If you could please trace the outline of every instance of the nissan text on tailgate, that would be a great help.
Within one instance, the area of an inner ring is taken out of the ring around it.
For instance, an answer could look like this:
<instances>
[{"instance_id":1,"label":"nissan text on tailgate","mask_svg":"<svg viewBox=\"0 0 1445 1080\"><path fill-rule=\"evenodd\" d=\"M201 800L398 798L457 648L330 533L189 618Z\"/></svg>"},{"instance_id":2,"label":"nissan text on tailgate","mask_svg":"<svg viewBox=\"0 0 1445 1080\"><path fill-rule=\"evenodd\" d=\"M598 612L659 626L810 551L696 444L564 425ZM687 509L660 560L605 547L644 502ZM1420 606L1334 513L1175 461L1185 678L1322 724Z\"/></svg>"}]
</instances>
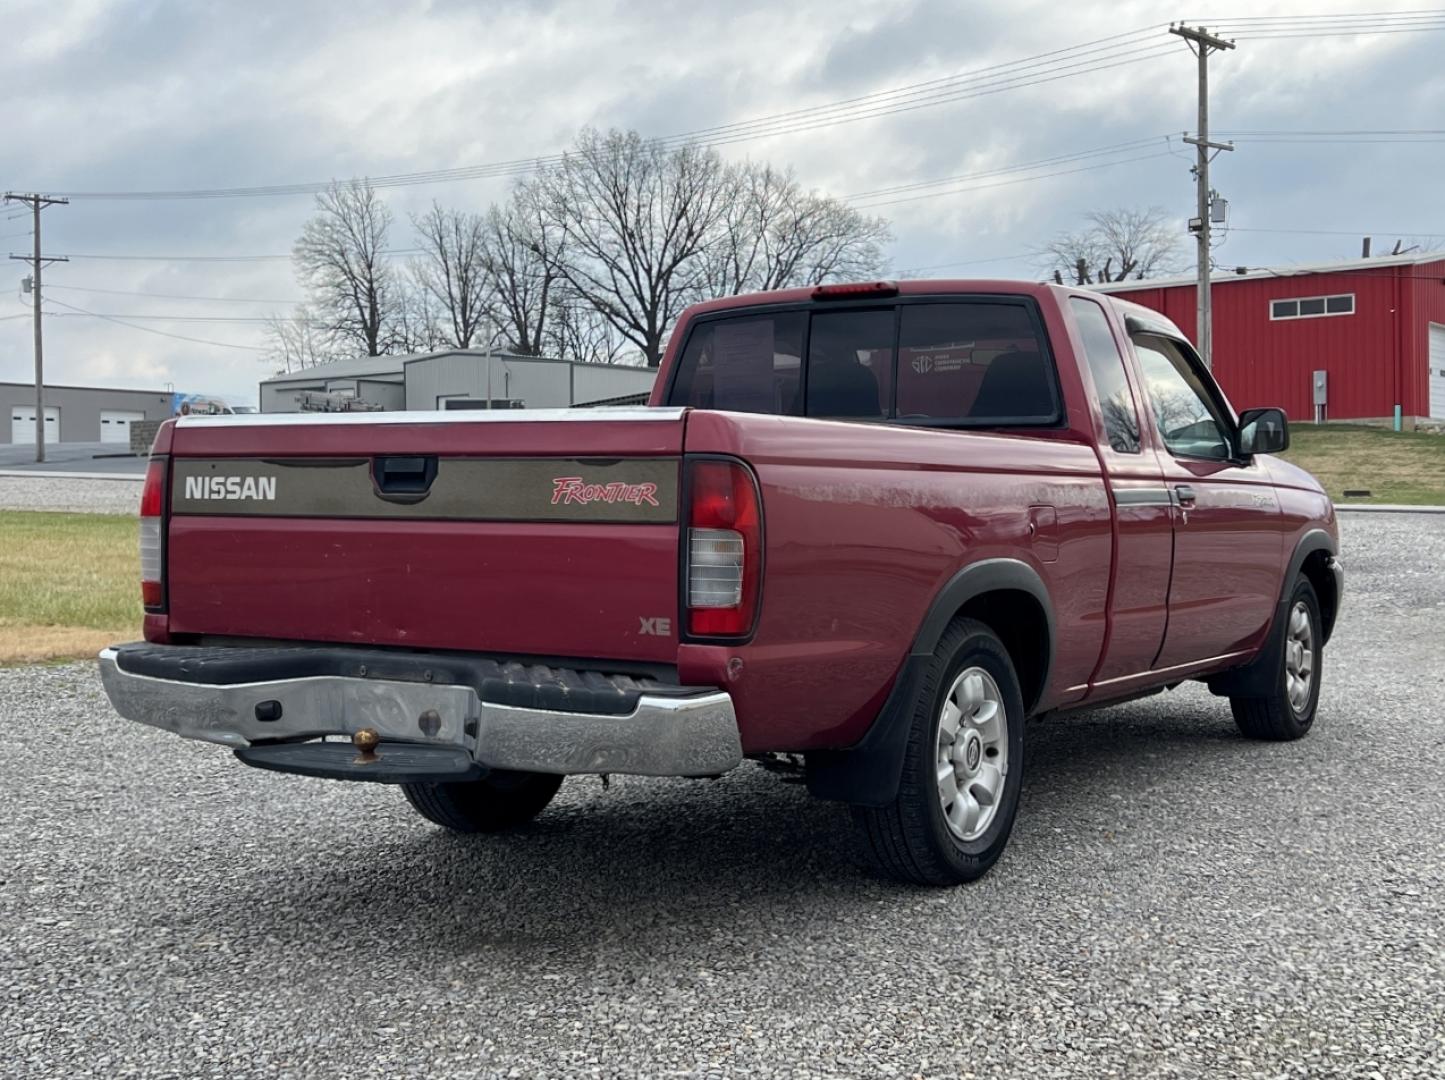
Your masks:
<instances>
[{"instance_id":1,"label":"nissan text on tailgate","mask_svg":"<svg viewBox=\"0 0 1445 1080\"><path fill-rule=\"evenodd\" d=\"M229 748L245 764L286 773L397 785L423 818L465 834L513 828L540 813L570 774L718 777L749 759L802 770L814 795L850 804L868 850L887 874L922 884L974 880L999 858L1014 822L1025 760L1025 719L1100 706L1197 680L1228 700L1238 729L1250 739L1295 740L1310 730L1343 586L1334 507L1311 476L1271 455L1289 444L1280 409L1234 411L1179 329L1153 311L1080 290L1014 282L909 282L801 288L703 303L682 314L645 409L185 417L162 426L149 462L140 517L144 640L102 652L103 684L121 716Z\"/></svg>"}]
</instances>

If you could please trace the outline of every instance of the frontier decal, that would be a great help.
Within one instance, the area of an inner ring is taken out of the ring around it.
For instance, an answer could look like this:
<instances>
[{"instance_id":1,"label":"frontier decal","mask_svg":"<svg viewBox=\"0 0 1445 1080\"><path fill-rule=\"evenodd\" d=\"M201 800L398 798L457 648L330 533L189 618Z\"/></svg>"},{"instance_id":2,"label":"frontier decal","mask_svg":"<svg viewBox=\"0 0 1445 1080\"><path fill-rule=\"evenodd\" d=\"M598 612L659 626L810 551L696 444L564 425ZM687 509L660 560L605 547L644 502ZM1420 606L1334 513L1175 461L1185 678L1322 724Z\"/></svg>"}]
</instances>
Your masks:
<instances>
[{"instance_id":1,"label":"frontier decal","mask_svg":"<svg viewBox=\"0 0 1445 1080\"><path fill-rule=\"evenodd\" d=\"M649 482L630 484L622 482L611 482L603 484L587 484L582 477L558 477L553 480L554 488L551 500L552 505L589 504L594 502L643 504L660 506L656 498L657 485Z\"/></svg>"}]
</instances>

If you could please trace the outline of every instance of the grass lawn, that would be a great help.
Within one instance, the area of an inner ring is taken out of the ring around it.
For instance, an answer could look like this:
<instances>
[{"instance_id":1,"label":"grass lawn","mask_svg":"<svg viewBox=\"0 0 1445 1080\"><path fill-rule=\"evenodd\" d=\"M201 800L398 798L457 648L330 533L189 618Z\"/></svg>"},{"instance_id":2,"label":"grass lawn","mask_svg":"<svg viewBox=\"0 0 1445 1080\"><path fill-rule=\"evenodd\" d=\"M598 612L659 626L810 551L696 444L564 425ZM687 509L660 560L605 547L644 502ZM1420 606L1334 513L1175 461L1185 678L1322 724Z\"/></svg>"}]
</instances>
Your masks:
<instances>
[{"instance_id":1,"label":"grass lawn","mask_svg":"<svg viewBox=\"0 0 1445 1080\"><path fill-rule=\"evenodd\" d=\"M100 648L120 640L134 640L140 636L141 611L139 588L137 520L132 516L12 511L0 513L0 665L94 655Z\"/></svg>"},{"instance_id":2,"label":"grass lawn","mask_svg":"<svg viewBox=\"0 0 1445 1080\"><path fill-rule=\"evenodd\" d=\"M1316 475L1335 502L1421 504L1445 505L1445 435L1394 431L1366 426L1290 424L1291 449L1281 456ZM1343 497L1345 489L1371 491L1370 497Z\"/></svg>"}]
</instances>

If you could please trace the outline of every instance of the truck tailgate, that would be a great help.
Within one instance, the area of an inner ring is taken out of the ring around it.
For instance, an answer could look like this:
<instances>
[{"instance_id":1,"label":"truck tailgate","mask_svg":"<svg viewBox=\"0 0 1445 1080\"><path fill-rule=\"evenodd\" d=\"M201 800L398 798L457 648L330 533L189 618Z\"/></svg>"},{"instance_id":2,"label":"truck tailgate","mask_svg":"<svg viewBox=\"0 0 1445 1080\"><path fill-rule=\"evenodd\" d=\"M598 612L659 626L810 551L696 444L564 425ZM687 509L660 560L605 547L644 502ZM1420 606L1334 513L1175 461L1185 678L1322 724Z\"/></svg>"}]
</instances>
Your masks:
<instances>
[{"instance_id":1,"label":"truck tailgate","mask_svg":"<svg viewBox=\"0 0 1445 1080\"><path fill-rule=\"evenodd\" d=\"M676 658L679 473L685 415L680 409L315 416L292 415L180 420L173 434L166 555L169 632L173 635L212 635L672 663Z\"/></svg>"}]
</instances>

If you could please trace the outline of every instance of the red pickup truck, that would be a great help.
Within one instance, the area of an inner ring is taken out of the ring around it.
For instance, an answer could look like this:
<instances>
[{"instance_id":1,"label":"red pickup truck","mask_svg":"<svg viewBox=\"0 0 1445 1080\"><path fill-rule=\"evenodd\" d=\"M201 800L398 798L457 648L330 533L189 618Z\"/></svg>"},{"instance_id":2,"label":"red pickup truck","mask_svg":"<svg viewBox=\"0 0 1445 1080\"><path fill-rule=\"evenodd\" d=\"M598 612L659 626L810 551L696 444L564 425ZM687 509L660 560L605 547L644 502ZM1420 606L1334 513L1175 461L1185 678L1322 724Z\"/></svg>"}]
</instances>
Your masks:
<instances>
[{"instance_id":1,"label":"red pickup truck","mask_svg":"<svg viewBox=\"0 0 1445 1080\"><path fill-rule=\"evenodd\" d=\"M813 794L851 804L870 851L889 874L940 885L977 878L1000 856L1014 820L1025 756L1025 719L1122 701L1198 679L1229 700L1238 728L1249 738L1295 739L1310 729L1343 586L1333 505L1311 476L1271 455L1289 441L1284 414L1263 408L1236 415L1177 327L1145 308L1060 286L984 281L822 286L698 304L682 315L646 409L189 417L162 426L149 463L141 512L144 640L102 652L103 684L123 717L231 747L244 763L281 772L398 784L423 817L461 833L500 830L536 816L571 773L717 777L749 758L802 769Z\"/></svg>"}]
</instances>

